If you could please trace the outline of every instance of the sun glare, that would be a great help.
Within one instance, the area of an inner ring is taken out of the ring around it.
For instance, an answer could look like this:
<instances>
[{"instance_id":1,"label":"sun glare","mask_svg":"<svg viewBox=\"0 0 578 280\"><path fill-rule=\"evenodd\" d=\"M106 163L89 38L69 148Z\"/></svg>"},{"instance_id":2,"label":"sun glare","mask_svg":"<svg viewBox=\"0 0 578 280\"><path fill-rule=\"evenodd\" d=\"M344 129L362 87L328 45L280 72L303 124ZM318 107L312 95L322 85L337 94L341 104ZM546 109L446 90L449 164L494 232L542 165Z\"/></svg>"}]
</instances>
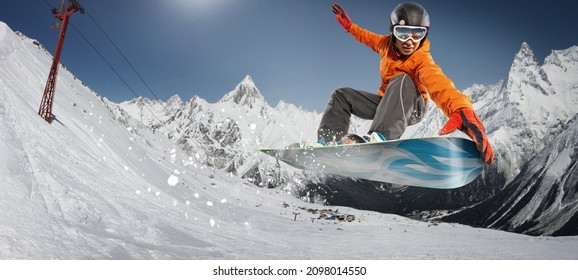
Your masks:
<instances>
[{"instance_id":1,"label":"sun glare","mask_svg":"<svg viewBox=\"0 0 578 280\"><path fill-rule=\"evenodd\" d=\"M171 5L167 5L176 15L180 16L184 16L190 19L203 19L212 18L216 15L221 13L224 9L229 9L231 5L233 5L235 1L219 0L169 0L164 2ZM193 18L189 17L193 16Z\"/></svg>"},{"instance_id":2,"label":"sun glare","mask_svg":"<svg viewBox=\"0 0 578 280\"><path fill-rule=\"evenodd\" d=\"M176 8L183 9L197 9L205 11L218 8L223 6L225 0L171 0L167 2L175 3Z\"/></svg>"}]
</instances>

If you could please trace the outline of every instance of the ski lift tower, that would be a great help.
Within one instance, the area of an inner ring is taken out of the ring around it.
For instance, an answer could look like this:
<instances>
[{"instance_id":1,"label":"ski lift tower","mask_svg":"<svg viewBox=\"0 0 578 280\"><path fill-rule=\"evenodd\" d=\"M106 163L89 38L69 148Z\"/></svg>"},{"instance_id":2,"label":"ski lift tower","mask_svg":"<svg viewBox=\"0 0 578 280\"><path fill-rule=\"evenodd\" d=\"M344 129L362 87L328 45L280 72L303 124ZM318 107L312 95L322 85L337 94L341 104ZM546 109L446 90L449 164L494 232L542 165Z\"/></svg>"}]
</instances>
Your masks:
<instances>
[{"instance_id":1,"label":"ski lift tower","mask_svg":"<svg viewBox=\"0 0 578 280\"><path fill-rule=\"evenodd\" d=\"M64 0L63 0L59 12L56 8L52 9L52 12L57 19L62 21L62 24L56 49L52 64L44 92L41 104L38 113L44 119L50 124L52 120L52 111L54 95L60 56L69 18L72 14L78 11L84 14L84 8L79 4L78 0L69 0L69 5L64 10Z\"/></svg>"}]
</instances>

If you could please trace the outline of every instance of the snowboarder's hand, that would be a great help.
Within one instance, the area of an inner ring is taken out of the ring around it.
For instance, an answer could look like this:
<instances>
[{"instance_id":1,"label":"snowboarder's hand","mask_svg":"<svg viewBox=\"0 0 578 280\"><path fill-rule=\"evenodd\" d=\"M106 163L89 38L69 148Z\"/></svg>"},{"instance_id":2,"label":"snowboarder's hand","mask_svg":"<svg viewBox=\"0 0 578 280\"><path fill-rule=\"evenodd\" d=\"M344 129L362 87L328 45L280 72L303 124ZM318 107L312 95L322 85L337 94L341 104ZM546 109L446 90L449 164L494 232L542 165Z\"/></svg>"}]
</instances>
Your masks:
<instances>
[{"instance_id":1,"label":"snowboarder's hand","mask_svg":"<svg viewBox=\"0 0 578 280\"><path fill-rule=\"evenodd\" d=\"M336 3L335 2L332 6L332 10L333 12L336 16L337 21L342 25L346 32L349 32L350 29L352 24L350 17L348 15L340 5Z\"/></svg>"},{"instance_id":2,"label":"snowboarder's hand","mask_svg":"<svg viewBox=\"0 0 578 280\"><path fill-rule=\"evenodd\" d=\"M494 156L492 148L486 136L485 130L483 125L479 118L473 110L468 108L461 108L454 112L447 123L439 132L440 135L445 135L459 129L465 133L476 143L477 149L480 152L482 160L487 164L492 164L494 161Z\"/></svg>"}]
</instances>

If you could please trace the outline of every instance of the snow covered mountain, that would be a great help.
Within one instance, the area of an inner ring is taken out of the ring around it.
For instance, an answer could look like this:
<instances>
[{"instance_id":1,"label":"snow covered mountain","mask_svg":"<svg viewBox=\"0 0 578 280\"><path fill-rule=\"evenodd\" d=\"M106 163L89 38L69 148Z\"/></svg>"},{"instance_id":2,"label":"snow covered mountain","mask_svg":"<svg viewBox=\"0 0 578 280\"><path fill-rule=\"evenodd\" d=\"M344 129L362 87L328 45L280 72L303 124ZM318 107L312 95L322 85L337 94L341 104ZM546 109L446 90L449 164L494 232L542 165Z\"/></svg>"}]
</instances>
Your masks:
<instances>
[{"instance_id":1,"label":"snow covered mountain","mask_svg":"<svg viewBox=\"0 0 578 280\"><path fill-rule=\"evenodd\" d=\"M446 221L457 221L470 223L474 225L500 229L535 235L575 235L578 230L578 121L578 114L562 128L562 132L530 161L523 166L522 171L512 183L508 184L503 191L480 204L445 218Z\"/></svg>"},{"instance_id":2,"label":"snow covered mountain","mask_svg":"<svg viewBox=\"0 0 578 280\"><path fill-rule=\"evenodd\" d=\"M257 184L271 187L278 186L279 175L277 163L259 152L258 148L284 146L297 142L309 141L315 137L311 124L317 123L320 118L318 114L305 112L294 106L282 102L277 106L284 109L275 109L269 106L253 82L251 77L247 76L230 92L217 103L211 104L196 96L186 103L170 101L181 99L175 95L167 103L140 98L118 105L136 119L143 118L143 123L164 133L188 152L207 165L241 176L250 173L259 178ZM295 169L283 170L283 178L294 177ZM274 175L268 170L277 170ZM153 105L151 110L143 109Z\"/></svg>"},{"instance_id":3,"label":"snow covered mountain","mask_svg":"<svg viewBox=\"0 0 578 280\"><path fill-rule=\"evenodd\" d=\"M576 149L578 145L576 134L576 119L578 111L578 47L575 46L566 50L554 51L545 60L543 66L538 66L531 50L525 43L513 63L506 83L498 91L489 91L494 101L498 100L505 110L494 110L484 109L485 118L491 119L492 142L499 147L502 155L500 167L507 175L508 179L515 177L504 189L481 204L444 219L496 228L538 235L578 235L578 210L576 206L578 198L575 194L578 189L578 177L576 177ZM508 99L499 100L505 93Z\"/></svg>"}]
</instances>

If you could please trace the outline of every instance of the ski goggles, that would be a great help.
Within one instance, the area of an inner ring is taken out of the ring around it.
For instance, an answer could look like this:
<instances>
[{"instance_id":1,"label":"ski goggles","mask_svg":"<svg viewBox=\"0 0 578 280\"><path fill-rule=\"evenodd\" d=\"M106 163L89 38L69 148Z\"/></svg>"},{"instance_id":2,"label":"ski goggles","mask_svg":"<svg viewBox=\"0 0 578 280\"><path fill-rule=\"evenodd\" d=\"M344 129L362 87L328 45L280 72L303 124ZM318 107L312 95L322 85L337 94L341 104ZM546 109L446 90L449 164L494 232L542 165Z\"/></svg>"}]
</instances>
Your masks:
<instances>
[{"instance_id":1,"label":"ski goggles","mask_svg":"<svg viewBox=\"0 0 578 280\"><path fill-rule=\"evenodd\" d=\"M412 26L396 25L393 29L393 35L399 40L403 42L405 42L411 39L413 42L417 42L421 41L425 37L427 33L427 29L426 27L418 26Z\"/></svg>"}]
</instances>

